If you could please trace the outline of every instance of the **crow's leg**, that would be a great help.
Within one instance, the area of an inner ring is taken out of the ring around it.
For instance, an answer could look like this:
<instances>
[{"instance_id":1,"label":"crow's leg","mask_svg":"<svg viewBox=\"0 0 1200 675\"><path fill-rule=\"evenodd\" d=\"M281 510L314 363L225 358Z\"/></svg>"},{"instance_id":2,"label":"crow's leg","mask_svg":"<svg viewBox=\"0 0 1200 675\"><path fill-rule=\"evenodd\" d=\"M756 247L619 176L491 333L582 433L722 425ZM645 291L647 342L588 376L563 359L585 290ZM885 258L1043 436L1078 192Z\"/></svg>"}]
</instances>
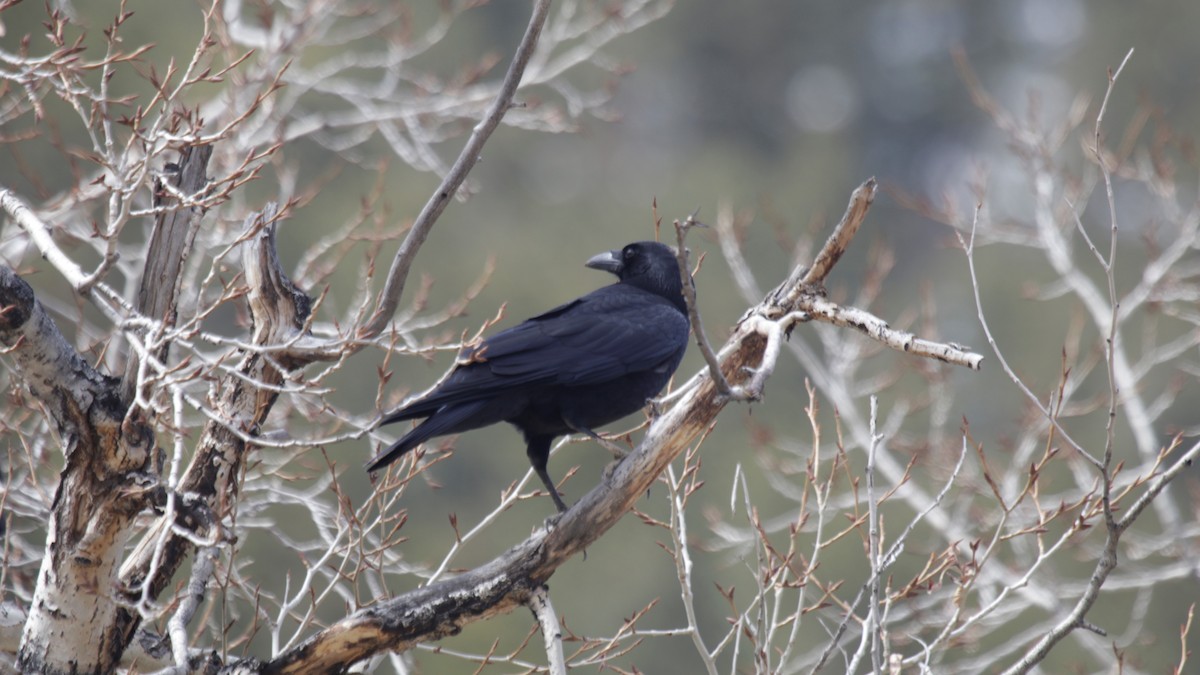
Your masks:
<instances>
[{"instance_id":1,"label":"crow's leg","mask_svg":"<svg viewBox=\"0 0 1200 675\"><path fill-rule=\"evenodd\" d=\"M585 426L577 424L571 420L563 418L567 425L576 433L587 435L598 443L612 454L618 460L622 459L628 454L629 450L625 449L608 439L602 437L591 429Z\"/></svg>"},{"instance_id":2,"label":"crow's leg","mask_svg":"<svg viewBox=\"0 0 1200 675\"><path fill-rule=\"evenodd\" d=\"M548 458L553 437L540 436L527 438L527 455L533 469L546 488L560 513L565 512L568 508L561 498L547 471Z\"/></svg>"}]
</instances>

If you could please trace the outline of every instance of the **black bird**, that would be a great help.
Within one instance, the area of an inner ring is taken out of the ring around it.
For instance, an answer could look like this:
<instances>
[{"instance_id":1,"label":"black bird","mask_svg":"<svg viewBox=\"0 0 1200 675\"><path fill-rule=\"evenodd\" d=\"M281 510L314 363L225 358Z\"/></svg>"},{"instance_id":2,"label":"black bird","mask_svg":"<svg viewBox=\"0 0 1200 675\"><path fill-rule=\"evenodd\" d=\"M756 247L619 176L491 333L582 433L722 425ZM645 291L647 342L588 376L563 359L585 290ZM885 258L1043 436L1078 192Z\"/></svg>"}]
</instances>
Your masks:
<instances>
[{"instance_id":1,"label":"black bird","mask_svg":"<svg viewBox=\"0 0 1200 675\"><path fill-rule=\"evenodd\" d=\"M678 264L672 249L658 242L639 242L591 257L585 266L614 273L619 281L500 332L460 352L454 369L436 389L383 417L381 424L421 418L427 418L367 464L368 472L385 467L430 438L472 430L501 422L510 422L524 434L529 461L561 512L567 510L546 470L552 440L575 431L598 439L594 429L636 412L662 390L678 366L688 343L689 323Z\"/></svg>"}]
</instances>

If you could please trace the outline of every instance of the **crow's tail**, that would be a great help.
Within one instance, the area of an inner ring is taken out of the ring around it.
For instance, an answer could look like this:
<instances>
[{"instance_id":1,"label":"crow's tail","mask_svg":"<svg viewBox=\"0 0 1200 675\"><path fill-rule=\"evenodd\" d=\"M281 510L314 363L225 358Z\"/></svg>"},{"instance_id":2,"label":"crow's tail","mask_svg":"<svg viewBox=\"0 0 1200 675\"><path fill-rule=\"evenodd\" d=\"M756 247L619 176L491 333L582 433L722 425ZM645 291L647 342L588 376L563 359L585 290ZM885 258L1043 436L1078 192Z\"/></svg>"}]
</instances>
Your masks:
<instances>
[{"instance_id":1,"label":"crow's tail","mask_svg":"<svg viewBox=\"0 0 1200 675\"><path fill-rule=\"evenodd\" d=\"M393 444L379 453L366 464L366 471L374 472L391 464L422 443L434 437L461 432L479 426L470 423L486 402L473 402L443 406ZM394 420L386 420L385 424Z\"/></svg>"}]
</instances>

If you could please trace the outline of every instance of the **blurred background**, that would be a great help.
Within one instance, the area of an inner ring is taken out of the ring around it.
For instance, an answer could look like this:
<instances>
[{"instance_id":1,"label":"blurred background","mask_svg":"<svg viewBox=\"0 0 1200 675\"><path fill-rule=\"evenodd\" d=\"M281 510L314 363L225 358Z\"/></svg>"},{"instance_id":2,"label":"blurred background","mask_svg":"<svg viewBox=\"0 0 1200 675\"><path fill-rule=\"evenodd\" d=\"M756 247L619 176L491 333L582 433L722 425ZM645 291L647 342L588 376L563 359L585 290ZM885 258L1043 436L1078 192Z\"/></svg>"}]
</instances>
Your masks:
<instances>
[{"instance_id":1,"label":"blurred background","mask_svg":"<svg viewBox=\"0 0 1200 675\"><path fill-rule=\"evenodd\" d=\"M496 269L467 311L438 330L472 333L506 303L505 326L611 281L581 265L595 253L654 236L654 203L671 241L670 221L693 212L709 223L724 206L744 216L744 253L765 290L788 275L798 239L822 241L857 185L874 175L883 188L855 244L829 280L832 296L852 300L886 248L895 257L872 308L878 316L986 353L984 371L941 370L958 393L938 423L914 421L890 449L902 464L915 454L914 481L937 486L964 417L993 464L1005 463L1005 442L1030 424L1026 403L998 366L978 326L965 259L952 230L932 212L968 215L981 193L993 223L1028 221L1035 201L1027 163L972 97L954 53L998 104L1026 123L1052 129L1074 116L1089 130L1112 69L1134 48L1110 105L1106 126L1112 145L1142 109L1177 139L1200 132L1200 3L1037 0L991 3L907 0L882 3L772 2L689 1L601 50L622 76L584 71L580 87L611 88L612 99L578 117L564 110L564 134L502 126L472 173L472 197L449 207L423 248L413 273L432 279L428 306L438 308L462 296L492 259ZM704 526L730 517L734 475L740 471L773 512L768 474L782 447L801 448L812 439L804 417L806 373L793 360L783 359L761 403L728 408L703 448L691 535L698 550L696 593L704 630L723 631L726 602L715 586L753 588L753 551L724 547ZM630 516L587 554L563 567L551 582L557 609L574 635L604 635L654 599L661 603L638 624L645 629L679 626L681 614L674 565L656 543L667 534ZM500 427L459 437L453 457L428 471L404 496L407 560L436 564L456 538L446 514L472 525L494 508L500 491L526 472L519 433ZM996 339L1039 395L1053 391L1076 309L1033 297L1056 276L1036 253L985 248L978 252L983 299ZM392 159L380 174L386 148L365 148L356 162L348 161L284 225L280 245L285 267L381 186L374 210L391 228L411 221L440 179ZM1163 672L1176 661L1180 626L1199 594L1194 576L1154 589L1137 635L1122 633L1135 597L1114 590L1091 616L1144 672ZM445 79L492 54L499 59L488 77L500 77L528 18L529 3L504 0L469 9L416 65ZM153 63L187 59L198 35L199 7L131 0L125 40L154 42ZM688 241L693 255L708 254L696 284L710 339L720 343L748 304L733 284L713 233L696 230ZM462 550L453 566L465 568L490 559L523 537L553 510L548 498L521 502ZM1163 219L1143 185L1117 186L1125 282L1140 276L1141 235ZM34 200L70 179L56 159L27 150L0 161L0 180ZM570 503L596 482L609 459L592 443L566 445L550 462L553 477L580 466L563 488ZM474 624L442 647L484 653L495 638L511 649L531 630L527 612ZM642 672L698 672L690 640L675 636L613 663ZM377 353L364 354L329 380L345 408L369 410L375 401ZM868 374L898 378L880 403L885 412L924 395L916 365L901 353L875 355ZM453 360L445 355L391 360L390 401L432 385ZM343 489L358 502L373 489L359 467L375 450L366 440L323 448L339 464ZM1155 428L1160 443L1196 424L1196 378L1189 376ZM303 182L327 174L331 160L322 144L303 138L285 149L286 164ZM20 36L39 33L42 3L24 3L1 12L3 50L16 51ZM328 280L331 305L352 298L365 256L351 256ZM247 540L248 571L302 570L294 560ZM1048 660L1045 672L1095 672L1076 650L1088 648L1070 640ZM61 3L80 24L96 28L111 20L111 2ZM1194 517L1200 481L1192 470L1169 496ZM416 672L471 672L471 666L419 651ZM1082 554L1076 570L1067 553L1048 578L1085 579L1093 563ZM1104 234L1108 217L1100 190L1082 225ZM1180 154L1180 202L1195 200L1195 170ZM825 563L862 568L861 544L852 541ZM1061 148L1064 167L1086 165L1080 132ZM247 205L253 209L274 196L267 183L245 187ZM660 517L667 513L661 485L639 506ZM434 145L446 162L456 156L462 134ZM922 424L951 432L946 448L923 436ZM827 442L832 442L833 404L820 400ZM686 378L703 365L693 348L679 371ZM808 624L820 645L836 619ZM1080 433L1082 443L1103 442L1102 425ZM520 99L533 106L553 95L536 89ZM919 566L929 551L911 547L909 563ZM979 465L969 460L964 471L978 483ZM822 344L806 325L796 338ZM1147 379L1146 387L1166 386L1164 373ZM852 469L862 469L860 448L851 453ZM933 318L912 323L934 305ZM524 656L540 664L537 648ZM395 241L380 252L389 260Z\"/></svg>"}]
</instances>

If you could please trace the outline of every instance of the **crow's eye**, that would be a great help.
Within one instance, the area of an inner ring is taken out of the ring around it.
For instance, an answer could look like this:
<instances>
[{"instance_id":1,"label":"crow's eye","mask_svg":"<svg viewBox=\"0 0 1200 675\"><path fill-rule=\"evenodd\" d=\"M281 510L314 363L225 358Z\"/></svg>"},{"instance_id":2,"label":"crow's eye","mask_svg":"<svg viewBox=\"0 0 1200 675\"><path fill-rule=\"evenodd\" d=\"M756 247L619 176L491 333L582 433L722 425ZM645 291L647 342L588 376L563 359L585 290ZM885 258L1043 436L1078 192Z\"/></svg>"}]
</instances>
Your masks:
<instances>
[{"instance_id":1,"label":"crow's eye","mask_svg":"<svg viewBox=\"0 0 1200 675\"><path fill-rule=\"evenodd\" d=\"M623 258L626 260L630 260L634 258L637 252L631 247L629 247L623 250Z\"/></svg>"}]
</instances>

